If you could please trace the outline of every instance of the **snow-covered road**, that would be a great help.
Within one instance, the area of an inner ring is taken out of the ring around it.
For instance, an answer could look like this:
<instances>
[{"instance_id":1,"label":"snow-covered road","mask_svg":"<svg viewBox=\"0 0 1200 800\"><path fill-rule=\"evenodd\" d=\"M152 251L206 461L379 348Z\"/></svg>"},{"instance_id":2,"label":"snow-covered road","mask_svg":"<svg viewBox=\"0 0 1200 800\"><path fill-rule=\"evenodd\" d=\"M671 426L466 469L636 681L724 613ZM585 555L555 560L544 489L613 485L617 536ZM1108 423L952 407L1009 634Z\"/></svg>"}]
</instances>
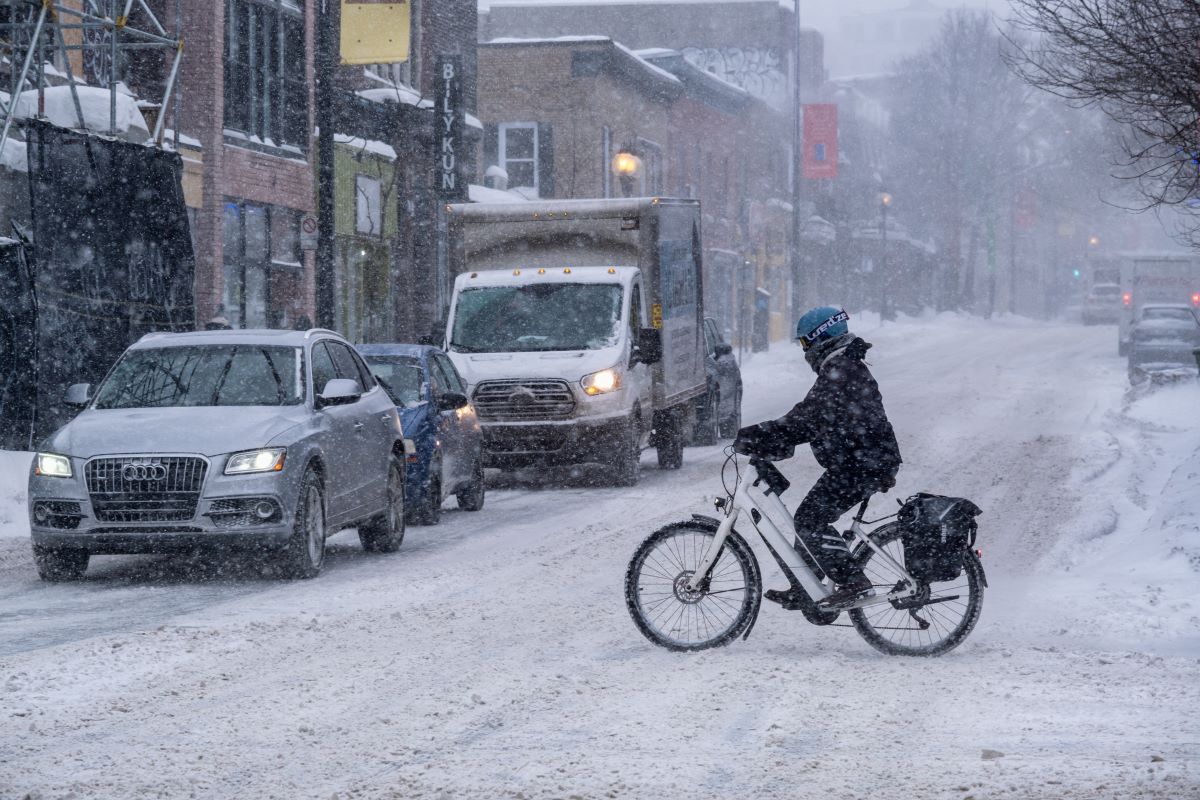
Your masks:
<instances>
[{"instance_id":1,"label":"snow-covered road","mask_svg":"<svg viewBox=\"0 0 1200 800\"><path fill-rule=\"evenodd\" d=\"M990 585L979 626L963 646L939 660L893 659L877 654L849 628L816 628L768 603L748 641L693 656L661 652L639 636L623 608L622 573L637 542L661 524L707 509L719 488L720 448L689 448L681 472L659 472L647 453L640 485L631 491L525 482L493 488L480 515L447 510L438 528L411 528L400 554L364 555L352 533L334 538L326 571L313 582L265 581L234 563L142 558L98 558L82 584L39 584L11 497L0 496L0 641L0 797L414 798L423 797L1107 798L1200 796L1200 618L1195 593L1200 565L1198 386L1182 386L1131 399L1110 329L945 317L885 326L861 325L906 461L893 497L924 489L970 497L983 507L981 542ZM797 350L782 346L747 364L746 422L784 413L812 382ZM782 467L796 485L785 499L794 504L818 471L806 452Z\"/></svg>"}]
</instances>

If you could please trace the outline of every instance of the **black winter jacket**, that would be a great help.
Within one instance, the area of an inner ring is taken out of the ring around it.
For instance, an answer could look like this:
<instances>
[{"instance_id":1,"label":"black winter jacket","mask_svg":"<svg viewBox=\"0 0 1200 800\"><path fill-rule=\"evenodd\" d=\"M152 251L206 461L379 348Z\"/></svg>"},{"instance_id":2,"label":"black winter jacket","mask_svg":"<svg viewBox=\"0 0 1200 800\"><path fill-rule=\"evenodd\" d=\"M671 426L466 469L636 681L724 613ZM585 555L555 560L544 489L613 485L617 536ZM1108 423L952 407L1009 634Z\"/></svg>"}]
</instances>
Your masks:
<instances>
[{"instance_id":1,"label":"black winter jacket","mask_svg":"<svg viewBox=\"0 0 1200 800\"><path fill-rule=\"evenodd\" d=\"M805 398L783 417L741 430L738 439L744 440L755 450L778 452L794 445L809 443L819 465L830 470L850 470L866 474L893 475L902 462L895 434L886 414L878 386L862 359L871 345L858 337L849 336L849 344L838 342L813 364L817 379Z\"/></svg>"}]
</instances>

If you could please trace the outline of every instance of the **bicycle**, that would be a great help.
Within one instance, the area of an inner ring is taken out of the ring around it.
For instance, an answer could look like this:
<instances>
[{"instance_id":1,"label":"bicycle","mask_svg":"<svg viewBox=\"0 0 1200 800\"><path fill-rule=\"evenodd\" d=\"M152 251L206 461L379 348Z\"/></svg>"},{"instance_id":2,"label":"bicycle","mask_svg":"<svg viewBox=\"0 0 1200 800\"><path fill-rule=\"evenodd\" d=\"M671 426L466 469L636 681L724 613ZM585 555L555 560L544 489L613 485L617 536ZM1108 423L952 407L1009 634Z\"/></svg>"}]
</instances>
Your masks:
<instances>
[{"instance_id":1,"label":"bicycle","mask_svg":"<svg viewBox=\"0 0 1200 800\"><path fill-rule=\"evenodd\" d=\"M920 582L905 570L900 525L896 520L866 531L863 523L870 496L862 501L845 536L856 563L871 580L876 594L845 607L829 608L822 601L832 593L833 583L810 567L804 556L793 547L794 530L791 515L780 497L791 484L769 460L751 456L744 470L730 447L721 474L726 495L715 502L724 519L700 515L662 527L637 548L625 574L626 604L637 627L650 641L673 651L696 651L726 645L750 634L761 608L762 576L754 550L734 526L747 516L781 570L803 589L800 611L811 624L852 626L871 646L888 655L934 656L948 652L963 641L978 621L987 582L977 550L962 550L963 569L957 580L931 584ZM736 476L733 492L725 483L725 470L732 462ZM872 526L896 517L892 515L864 522ZM836 623L844 610L848 612L850 624Z\"/></svg>"}]
</instances>

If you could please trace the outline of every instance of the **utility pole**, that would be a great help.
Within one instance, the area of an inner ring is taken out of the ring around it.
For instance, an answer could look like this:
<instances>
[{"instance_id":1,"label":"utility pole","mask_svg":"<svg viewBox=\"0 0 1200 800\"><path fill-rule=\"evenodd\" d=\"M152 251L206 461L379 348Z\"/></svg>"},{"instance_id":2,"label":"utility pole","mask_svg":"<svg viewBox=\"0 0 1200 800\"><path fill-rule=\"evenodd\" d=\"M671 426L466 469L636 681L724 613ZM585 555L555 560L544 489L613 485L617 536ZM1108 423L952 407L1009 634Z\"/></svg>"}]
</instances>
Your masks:
<instances>
[{"instance_id":1,"label":"utility pole","mask_svg":"<svg viewBox=\"0 0 1200 800\"><path fill-rule=\"evenodd\" d=\"M804 160L802 122L801 62L802 37L800 0L793 0L794 4L795 26L793 48L793 122L792 208L792 243L790 255L790 270L792 279L791 304L792 317L797 317L801 311L801 236L803 223L802 208L802 177Z\"/></svg>"},{"instance_id":2,"label":"utility pole","mask_svg":"<svg viewBox=\"0 0 1200 800\"><path fill-rule=\"evenodd\" d=\"M315 274L315 308L316 326L331 329L336 328L335 298L334 155L335 96L333 84L336 65L334 17L332 9L333 0L320 0L316 21L315 77L316 81L314 118L318 128L317 147L317 211L318 233Z\"/></svg>"},{"instance_id":3,"label":"utility pole","mask_svg":"<svg viewBox=\"0 0 1200 800\"><path fill-rule=\"evenodd\" d=\"M887 225L887 214L893 197L886 191L880 194L881 213L880 236L881 241L879 275L878 279L880 296L880 324L892 317L889 305L888 266Z\"/></svg>"}]
</instances>

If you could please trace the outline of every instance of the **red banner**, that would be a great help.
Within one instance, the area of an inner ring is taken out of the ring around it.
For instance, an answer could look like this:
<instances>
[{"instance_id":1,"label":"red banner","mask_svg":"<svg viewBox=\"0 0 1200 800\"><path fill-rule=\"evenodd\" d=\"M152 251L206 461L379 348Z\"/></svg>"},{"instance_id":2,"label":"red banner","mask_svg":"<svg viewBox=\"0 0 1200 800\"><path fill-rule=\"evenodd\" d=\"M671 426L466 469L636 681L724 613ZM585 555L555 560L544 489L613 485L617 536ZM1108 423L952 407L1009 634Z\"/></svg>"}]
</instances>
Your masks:
<instances>
[{"instance_id":1,"label":"red banner","mask_svg":"<svg viewBox=\"0 0 1200 800\"><path fill-rule=\"evenodd\" d=\"M833 104L804 104L803 109L803 165L802 174L805 179L832 179L837 177L838 145L838 123L837 106Z\"/></svg>"}]
</instances>

